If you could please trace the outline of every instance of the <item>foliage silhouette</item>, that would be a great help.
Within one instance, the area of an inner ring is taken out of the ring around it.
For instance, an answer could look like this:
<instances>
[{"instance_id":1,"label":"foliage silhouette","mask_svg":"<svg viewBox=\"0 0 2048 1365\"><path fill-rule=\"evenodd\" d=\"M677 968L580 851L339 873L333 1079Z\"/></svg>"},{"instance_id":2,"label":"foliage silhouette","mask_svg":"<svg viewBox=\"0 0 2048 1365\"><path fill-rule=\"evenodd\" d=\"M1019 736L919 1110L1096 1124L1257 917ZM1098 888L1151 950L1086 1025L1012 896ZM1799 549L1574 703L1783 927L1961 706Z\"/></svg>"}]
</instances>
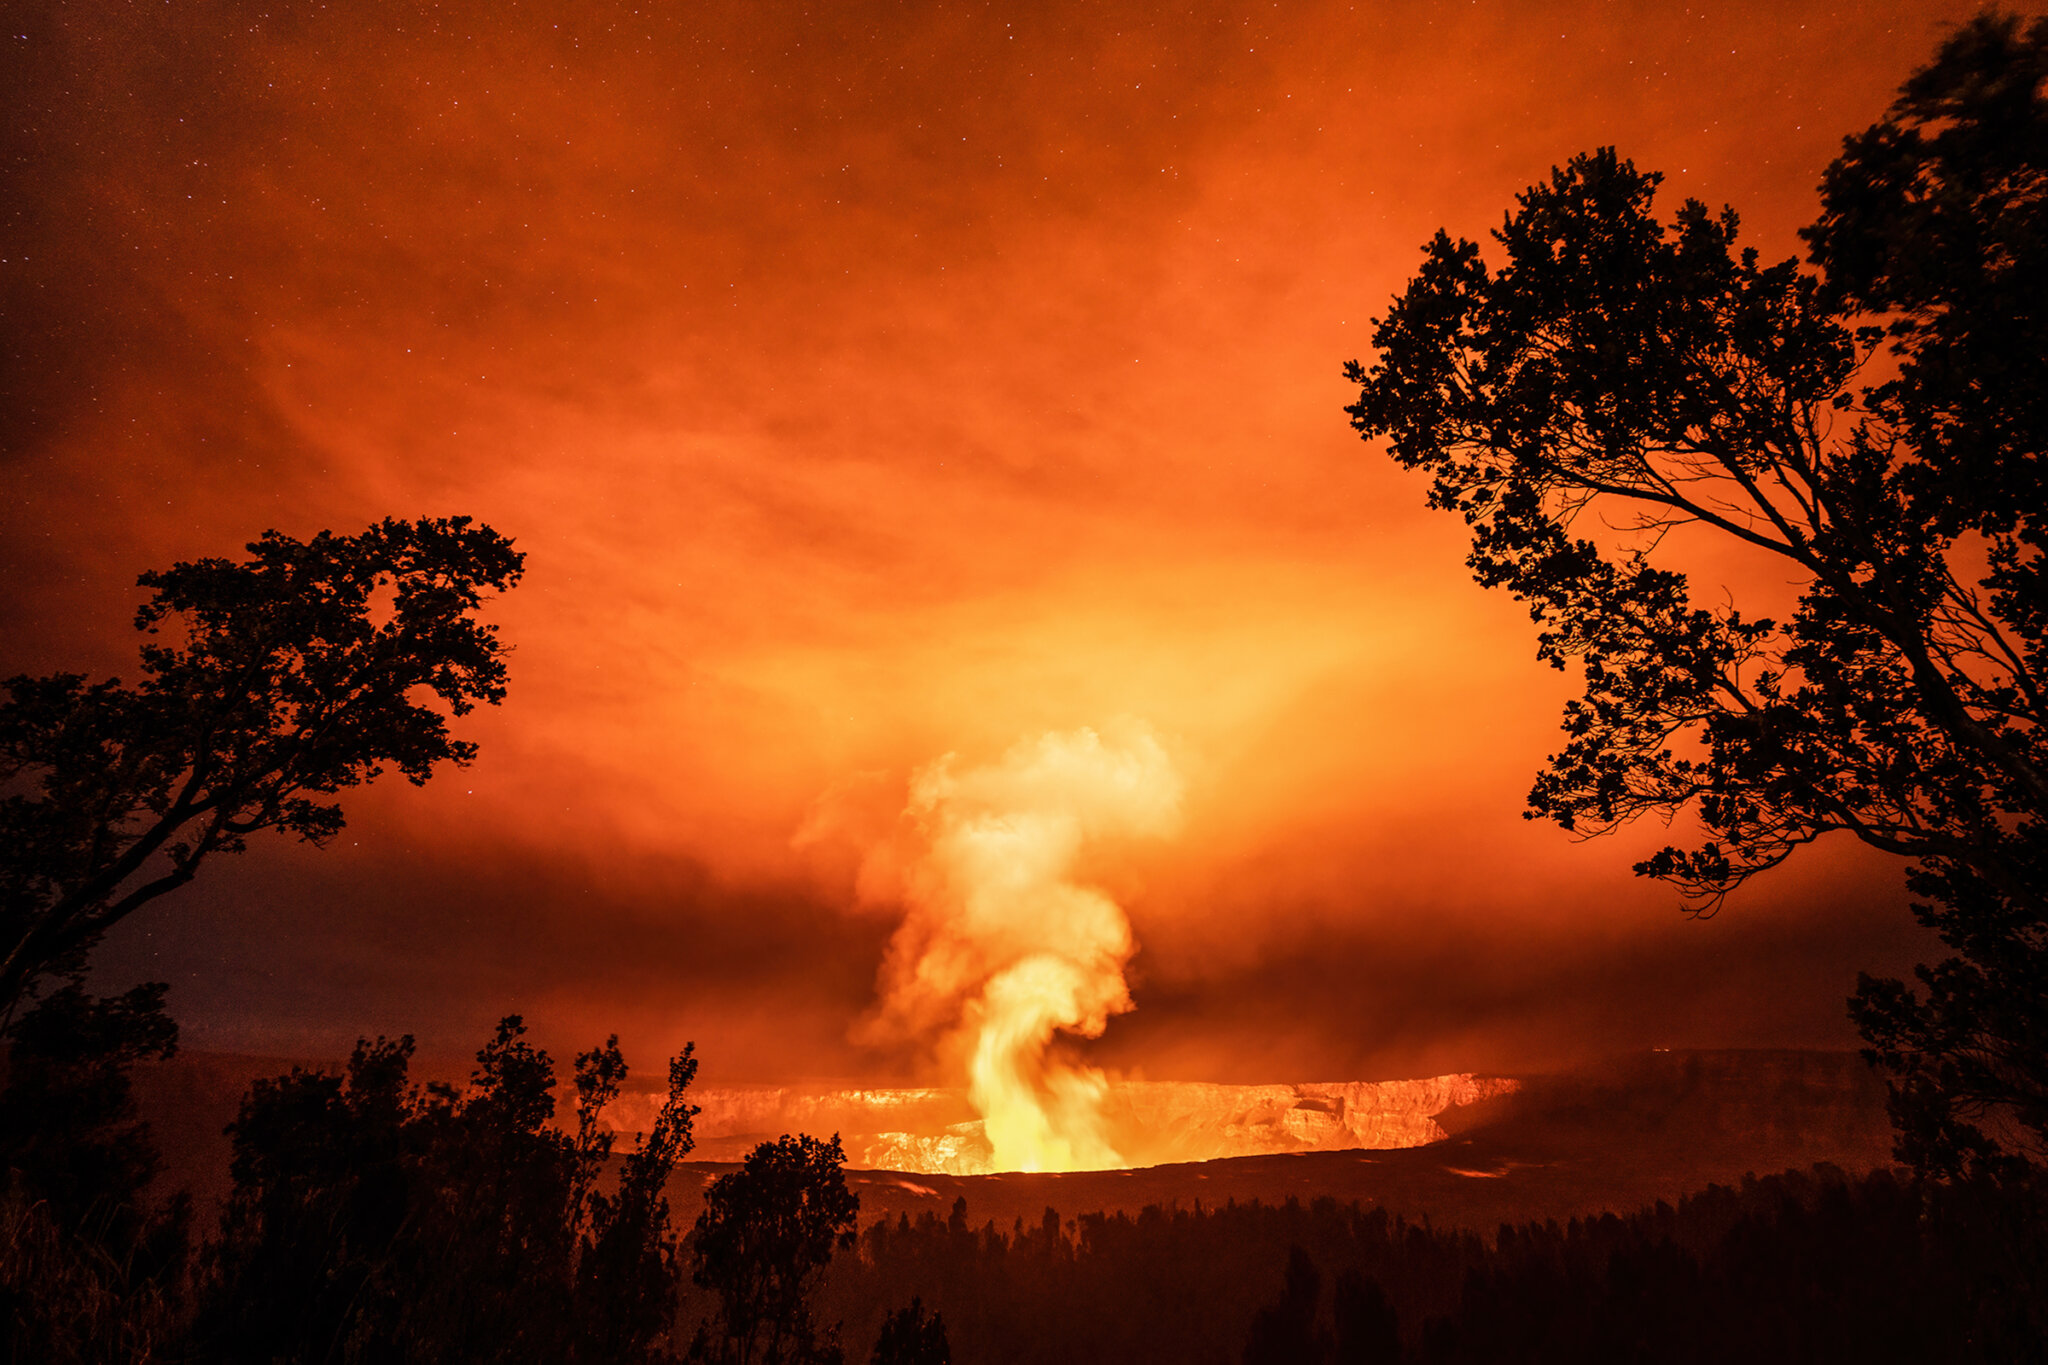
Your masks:
<instances>
[{"instance_id":1,"label":"foliage silhouette","mask_svg":"<svg viewBox=\"0 0 2048 1365\"><path fill-rule=\"evenodd\" d=\"M475 745L449 737L445 715L413 698L423 688L457 715L505 696L504 648L492 627L472 619L486 590L505 591L518 581L524 557L491 528L459 518L382 522L353 537L324 532L305 543L268 531L242 563L206 558L140 576L152 593L135 622L151 639L141 647L141 683L134 689L73 674L9 678L0 712L0 835L0 1033L47 976L77 978L87 952L110 927L149 901L186 884L213 853L241 851L250 835L269 828L319 844L343 827L341 807L326 798L394 767L417 785L441 762L468 763Z\"/></svg>"},{"instance_id":2,"label":"foliage silhouette","mask_svg":"<svg viewBox=\"0 0 2048 1365\"><path fill-rule=\"evenodd\" d=\"M1330 1359L1333 1344L1327 1331L1317 1322L1322 1277L1304 1249L1298 1244L1289 1247L1282 1297L1255 1313L1242 1357L1243 1365L1317 1365Z\"/></svg>"},{"instance_id":3,"label":"foliage silhouette","mask_svg":"<svg viewBox=\"0 0 2048 1365\"><path fill-rule=\"evenodd\" d=\"M1401 1357L1399 1317L1377 1280L1365 1277L1355 1267L1346 1269L1336 1281L1333 1304L1334 1338L1333 1360L1339 1365L1397 1365Z\"/></svg>"},{"instance_id":4,"label":"foliage silhouette","mask_svg":"<svg viewBox=\"0 0 2048 1365\"><path fill-rule=\"evenodd\" d=\"M942 1314L925 1314L921 1298L914 1297L909 1305L885 1318L871 1360L871 1365L951 1365L951 1354Z\"/></svg>"},{"instance_id":5,"label":"foliage silhouette","mask_svg":"<svg viewBox=\"0 0 2048 1365\"><path fill-rule=\"evenodd\" d=\"M8 1360L141 1360L172 1334L180 1304L178 1293L187 1258L190 1200L181 1195L155 1208L145 1194L161 1163L133 1102L128 1069L139 1059L168 1057L175 1050L177 1029L160 1008L165 986L149 984L112 999L95 999L73 983L45 997L17 1022L0 1087L0 1316Z\"/></svg>"},{"instance_id":6,"label":"foliage silhouette","mask_svg":"<svg viewBox=\"0 0 2048 1365\"><path fill-rule=\"evenodd\" d=\"M65 1230L50 1216L46 1206L29 1199L17 1185L0 1192L0 1359L61 1365L128 1365L175 1356L182 1336L183 1309L175 1276L138 1274L132 1259L122 1259L106 1244Z\"/></svg>"},{"instance_id":7,"label":"foliage silhouette","mask_svg":"<svg viewBox=\"0 0 2048 1365\"><path fill-rule=\"evenodd\" d=\"M858 1256L835 1259L820 1304L845 1319L850 1346L877 1340L887 1305L916 1294L944 1319L958 1358L993 1365L1109 1365L1136 1360L1232 1363L1273 1345L1271 1312L1286 1319L1284 1338L1348 1362L1649 1361L1679 1365L1742 1361L1994 1362L2033 1359L2048 1328L2048 1210L2039 1187L1917 1183L1887 1170L1854 1181L1828 1167L1710 1188L1638 1211L1502 1227L1494 1237L1411 1224L1383 1210L1327 1200L1146 1210L1050 1224L1059 1246L1046 1245L1046 1224L954 1229L936 1212L872 1224L860 1234ZM1336 1294L1304 1322L1297 1306L1316 1301L1297 1266L1334 1281Z\"/></svg>"},{"instance_id":8,"label":"foliage silhouette","mask_svg":"<svg viewBox=\"0 0 2048 1365\"><path fill-rule=\"evenodd\" d=\"M176 1050L177 1026L162 1012L163 983L152 983L111 999L96 999L72 984L46 997L21 1020L9 1052L4 1092L0 1092L0 1156L7 1170L25 1175L57 1224L75 1232L90 1224L120 1227L115 1239L126 1244L140 1229L142 1192L160 1169L160 1160L136 1114L128 1071L137 1060L169 1057Z\"/></svg>"},{"instance_id":9,"label":"foliage silhouette","mask_svg":"<svg viewBox=\"0 0 2048 1365\"><path fill-rule=\"evenodd\" d=\"M1737 217L1688 200L1667 226L1651 210L1660 179L1601 149L1526 191L1496 237L1506 264L1490 270L1476 244L1436 235L1420 272L1376 326L1374 364L1345 367L1360 390L1352 425L1431 478L1430 503L1468 522L1474 576L1529 603L1543 660L1582 668L1585 692L1565 709L1566 744L1534 783L1529 812L1586 834L1690 809L1707 831L1696 847L1667 847L1636 870L1678 884L1699 909L1834 830L1910 860L1918 914L1958 956L1920 973L1926 999L1896 982L1864 981L1852 1011L1893 1080L1901 1155L1932 1172L2005 1169L2007 1158L2048 1151L2048 676L2042 416L2048 390L2048 253L2041 249L2048 218L2048 24L1986 16L1961 29L1905 87L1888 120L1849 142L1826 176L1823 217L1807 234L1817 275L1736 247ZM1666 539L1677 529L1712 533L1800 583L1799 604L1784 622L1697 603Z\"/></svg>"},{"instance_id":10,"label":"foliage silhouette","mask_svg":"<svg viewBox=\"0 0 2048 1365\"><path fill-rule=\"evenodd\" d=\"M845 1187L844 1156L837 1134L827 1143L801 1133L762 1144L749 1153L740 1169L712 1182L691 1238L694 1283L719 1295L715 1323L705 1327L693 1345L692 1356L737 1365L807 1365L841 1359L836 1326L820 1332L814 1322L811 1299L836 1246L851 1246L859 1199Z\"/></svg>"},{"instance_id":11,"label":"foliage silhouette","mask_svg":"<svg viewBox=\"0 0 2048 1365\"><path fill-rule=\"evenodd\" d=\"M674 1358L667 1345L681 1280L680 1252L663 1191L673 1163L690 1149L693 1108L683 1098L697 1067L689 1049L670 1064L668 1093L642 1148L624 1160L615 1191L596 1188L613 1143L599 1120L627 1074L615 1038L576 1059L577 1119L573 1135L551 1127L555 1081L551 1059L524 1041L522 1020L510 1015L480 1052L469 1091L408 1084L412 1039L358 1043L345 1078L306 1070L256 1084L232 1127L234 1188L213 1246L194 1338L204 1358L226 1361L407 1360L659 1361Z\"/></svg>"},{"instance_id":12,"label":"foliage silhouette","mask_svg":"<svg viewBox=\"0 0 2048 1365\"><path fill-rule=\"evenodd\" d=\"M319 799L376 776L390 763L419 784L439 761L468 762L475 746L449 738L444 715L413 697L424 688L456 715L504 696L503 650L492 629L470 619L484 592L516 584L523 558L490 528L455 519L383 522L352 538L324 533L305 544L270 531L244 563L204 559L140 577L152 594L135 619L146 635L137 688L67 674L8 678L0 711L0 1196L6 1218L0 1288L14 1359L144 1359L180 1322L190 1206L182 1195L155 1209L144 1198L160 1161L130 1098L129 1068L140 1059L170 1057L178 1037L158 982L103 1000L82 990L87 956L108 929L144 904L187 883L212 853L241 851L249 835L270 827L319 843L342 827L340 807Z\"/></svg>"}]
</instances>

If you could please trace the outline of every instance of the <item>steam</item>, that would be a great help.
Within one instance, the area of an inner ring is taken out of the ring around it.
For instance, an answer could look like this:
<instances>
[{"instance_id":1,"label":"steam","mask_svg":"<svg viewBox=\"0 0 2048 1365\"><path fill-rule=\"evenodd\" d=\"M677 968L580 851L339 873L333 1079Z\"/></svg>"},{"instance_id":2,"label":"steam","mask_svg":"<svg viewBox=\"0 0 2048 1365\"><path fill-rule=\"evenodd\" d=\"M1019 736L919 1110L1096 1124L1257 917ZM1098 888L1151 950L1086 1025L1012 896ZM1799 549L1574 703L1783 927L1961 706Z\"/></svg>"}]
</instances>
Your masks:
<instances>
[{"instance_id":1,"label":"steam","mask_svg":"<svg viewBox=\"0 0 2048 1365\"><path fill-rule=\"evenodd\" d=\"M907 912L883 963L880 1023L884 1030L936 1041L964 1069L970 1100L982 1116L995 1170L1047 1171L1108 1168L1125 1164L1103 1134L1101 1104L1108 1087L1104 1075L1053 1048L1057 1036L1097 1037L1111 1016L1133 1007L1123 971L1135 948L1128 917L1107 893L1076 880L1080 855L1093 842L1130 836L1167 837L1179 826L1181 783L1171 761L1147 728L1130 724L1105 739L1089 728L1022 741L993 765L964 769L948 754L915 774L905 815L915 840L898 875Z\"/></svg>"}]
</instances>

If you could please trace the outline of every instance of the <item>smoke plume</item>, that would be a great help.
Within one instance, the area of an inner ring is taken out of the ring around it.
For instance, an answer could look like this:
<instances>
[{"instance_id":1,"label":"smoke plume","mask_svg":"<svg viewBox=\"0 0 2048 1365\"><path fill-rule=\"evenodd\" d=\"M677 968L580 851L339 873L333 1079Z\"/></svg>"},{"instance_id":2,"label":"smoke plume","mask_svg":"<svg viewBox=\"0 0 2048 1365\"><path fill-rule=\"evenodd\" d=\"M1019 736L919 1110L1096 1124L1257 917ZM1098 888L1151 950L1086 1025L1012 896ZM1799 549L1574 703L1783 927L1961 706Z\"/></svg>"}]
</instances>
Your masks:
<instances>
[{"instance_id":1,"label":"smoke plume","mask_svg":"<svg viewBox=\"0 0 2048 1365\"><path fill-rule=\"evenodd\" d=\"M1100 1106L1108 1085L1102 1073L1065 1055L1058 1037L1099 1037L1111 1016L1132 1008L1123 970L1135 947L1127 915L1103 889L1079 881L1083 850L1104 840L1171 835L1180 821L1181 782L1170 759L1148 729L1134 723L1103 736L1088 728L1021 741L993 765L965 768L950 754L920 770L912 780L905 822L910 839L895 875L906 912L883 965L878 1025L886 1032L927 1040L963 1075L998 1170L1048 1171L1107 1168L1125 1164L1103 1134Z\"/></svg>"}]
</instances>

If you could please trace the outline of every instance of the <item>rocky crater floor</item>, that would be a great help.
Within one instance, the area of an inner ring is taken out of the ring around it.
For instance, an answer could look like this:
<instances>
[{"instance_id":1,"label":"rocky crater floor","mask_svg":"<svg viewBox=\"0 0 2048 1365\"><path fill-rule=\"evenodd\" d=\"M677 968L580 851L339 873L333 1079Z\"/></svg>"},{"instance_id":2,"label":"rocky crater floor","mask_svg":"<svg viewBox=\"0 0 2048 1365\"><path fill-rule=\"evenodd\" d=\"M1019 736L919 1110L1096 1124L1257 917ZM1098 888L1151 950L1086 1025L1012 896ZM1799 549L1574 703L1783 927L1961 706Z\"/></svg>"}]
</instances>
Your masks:
<instances>
[{"instance_id":1,"label":"rocky crater floor","mask_svg":"<svg viewBox=\"0 0 2048 1365\"><path fill-rule=\"evenodd\" d=\"M1439 1118L1458 1108L1512 1094L1520 1087L1514 1079L1461 1074L1409 1080L1250 1085L1173 1082L1112 1082L1102 1110L1105 1133L1128 1167L1313 1151L1381 1150L1426 1145L1448 1135ZM840 1134L851 1167L929 1174L972 1175L992 1173L989 1144L964 1091L945 1089L858 1089L764 1087L706 1088L693 1096L702 1109L695 1123L698 1160L737 1161L757 1143L787 1133ZM652 1106L653 1098L622 1097L618 1126L631 1132L639 1105Z\"/></svg>"}]
</instances>

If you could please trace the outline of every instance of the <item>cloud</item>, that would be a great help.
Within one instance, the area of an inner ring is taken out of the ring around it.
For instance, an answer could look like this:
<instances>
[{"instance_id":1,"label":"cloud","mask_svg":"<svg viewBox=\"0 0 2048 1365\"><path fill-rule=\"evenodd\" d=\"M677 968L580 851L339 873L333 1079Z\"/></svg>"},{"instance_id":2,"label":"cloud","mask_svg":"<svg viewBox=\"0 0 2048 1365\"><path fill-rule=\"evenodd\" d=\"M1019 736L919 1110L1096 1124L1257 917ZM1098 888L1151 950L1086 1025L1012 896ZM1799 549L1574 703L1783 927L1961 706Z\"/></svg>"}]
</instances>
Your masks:
<instances>
[{"instance_id":1,"label":"cloud","mask_svg":"<svg viewBox=\"0 0 2048 1365\"><path fill-rule=\"evenodd\" d=\"M1091 1047L1099 1065L1296 1073L1484 1051L1522 1026L1594 1047L1623 1006L1566 1014L1560 991L1634 1002L1629 973L1559 965L1633 961L1708 1033L1751 1038L1790 984L1832 1003L1868 932L1795 877L1759 884L1750 905L1818 937L1752 938L1706 983L1667 938L1669 898L1626 877L1623 841L1583 848L1516 817L1571 680L1537 667L1524 611L1470 584L1462 529L1345 425L1339 373L1438 225L1479 238L1549 165L1630 130L1630 156L1671 172L1671 192L1735 203L1768 256L1791 253L1820 169L1930 46L1929 30L1805 4L1685 16L1574 6L1036 7L813 12L785 4L416 8L375 2L269 20L227 2L159 11L55 10L9 47L21 116L2 131L23 205L1 267L11 384L0 552L5 670L132 670L135 573L237 548L271 526L299 535L419 514L475 514L530 552L527 581L491 613L515 648L508 704L458 724L483 756L421 789L350 794L355 855L279 845L125 927L110 962L175 964L174 999L196 1036L290 1051L414 1023L459 1053L495 1014L523 1000L666 1047L686 1036L760 1074L901 1072L902 1045L851 1044L889 927L840 910L855 897L854 834L790 848L821 795L892 821L931 754L986 753L1099 716L1144 715L1173 743L1183 834L1128 854L1146 894L1111 896L1136 926L1124 978L1139 1007ZM1854 863L1839 892L1898 917L1892 868ZM1431 988L1443 923L1466 924L1459 990ZM1077 990L1072 1016L1111 1008Z\"/></svg>"}]
</instances>

